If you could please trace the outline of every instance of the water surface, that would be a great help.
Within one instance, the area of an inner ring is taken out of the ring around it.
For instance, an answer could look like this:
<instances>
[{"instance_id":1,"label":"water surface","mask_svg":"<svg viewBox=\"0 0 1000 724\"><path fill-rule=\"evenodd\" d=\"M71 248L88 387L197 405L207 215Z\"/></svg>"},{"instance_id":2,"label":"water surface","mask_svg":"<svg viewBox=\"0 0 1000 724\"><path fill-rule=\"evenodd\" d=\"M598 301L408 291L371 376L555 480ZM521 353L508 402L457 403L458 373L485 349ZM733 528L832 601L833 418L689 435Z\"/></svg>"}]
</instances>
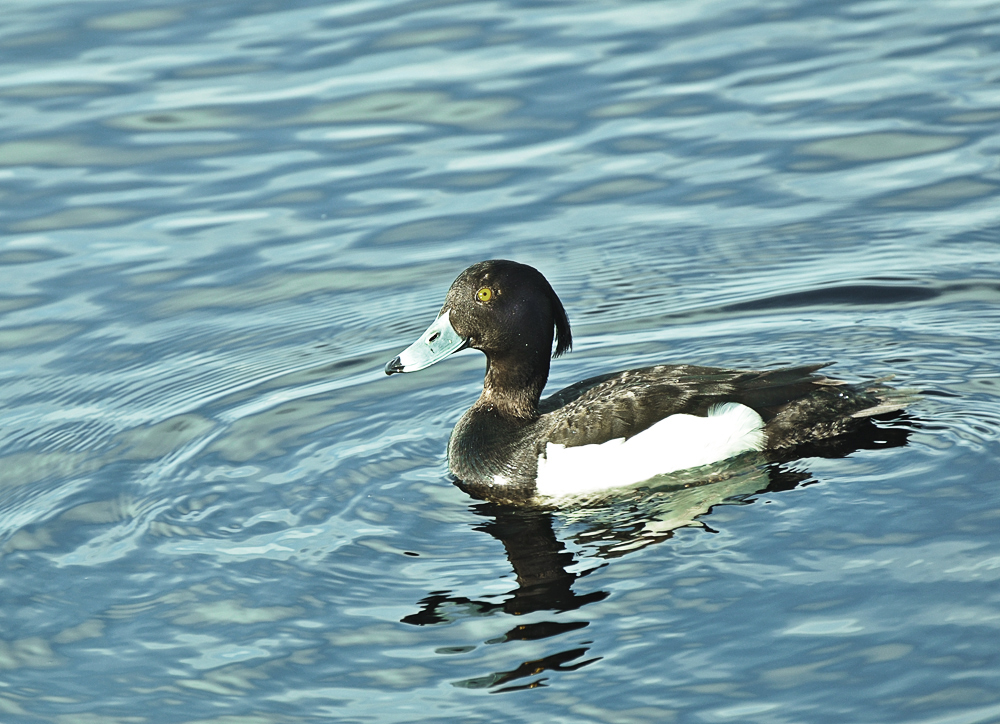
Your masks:
<instances>
[{"instance_id":1,"label":"water surface","mask_svg":"<svg viewBox=\"0 0 1000 724\"><path fill-rule=\"evenodd\" d=\"M0 711L4 722L270 723L340 721L773 722L979 723L1000 720L1000 497L997 492L1000 263L1000 74L1000 7L990 2L417 3L64 3L10 0L0 24ZM583 506L529 514L478 503L450 484L443 455L451 427L478 393L484 361L471 351L418 374L385 378L381 367L430 323L451 280L470 262L510 257L542 269L562 298L574 327L575 352L554 364L550 390L603 371L664 361L743 367L837 361L830 373L855 382L884 377L923 394L910 412L863 448L770 465L746 459Z\"/></svg>"}]
</instances>

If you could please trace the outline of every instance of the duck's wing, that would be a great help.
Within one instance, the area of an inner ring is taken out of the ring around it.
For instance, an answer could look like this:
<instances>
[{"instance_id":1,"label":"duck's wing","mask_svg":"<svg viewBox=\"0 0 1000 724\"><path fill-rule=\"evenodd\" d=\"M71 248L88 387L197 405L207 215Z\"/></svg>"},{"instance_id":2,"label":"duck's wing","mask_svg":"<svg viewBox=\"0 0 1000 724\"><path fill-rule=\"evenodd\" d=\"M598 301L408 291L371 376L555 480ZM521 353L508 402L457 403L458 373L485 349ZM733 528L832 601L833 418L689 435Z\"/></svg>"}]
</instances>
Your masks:
<instances>
[{"instance_id":1,"label":"duck's wing","mask_svg":"<svg viewBox=\"0 0 1000 724\"><path fill-rule=\"evenodd\" d=\"M713 405L736 402L752 408L767 422L779 415L794 401L809 397L823 389L841 389L843 383L814 374L825 365L820 364L761 371L743 371L682 365L664 365L625 371L588 379L564 389L545 399L538 407L547 426L547 441L571 447L604 442L611 439L632 437L668 416L680 413L704 416ZM848 414L875 404L871 401L852 406Z\"/></svg>"}]
</instances>

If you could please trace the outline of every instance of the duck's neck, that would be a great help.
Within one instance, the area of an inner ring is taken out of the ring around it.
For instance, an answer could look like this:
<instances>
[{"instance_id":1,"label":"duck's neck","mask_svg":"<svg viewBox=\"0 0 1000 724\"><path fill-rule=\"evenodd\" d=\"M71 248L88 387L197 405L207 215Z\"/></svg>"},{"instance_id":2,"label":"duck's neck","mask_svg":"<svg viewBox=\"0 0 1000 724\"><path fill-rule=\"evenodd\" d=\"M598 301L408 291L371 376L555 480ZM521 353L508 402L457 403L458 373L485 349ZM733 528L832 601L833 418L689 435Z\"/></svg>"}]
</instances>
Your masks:
<instances>
[{"instance_id":1,"label":"duck's neck","mask_svg":"<svg viewBox=\"0 0 1000 724\"><path fill-rule=\"evenodd\" d=\"M526 420L536 419L539 414L537 410L542 391L546 383L549 370L549 359L547 355L536 355L529 358L514 360L509 358L498 360L488 356L483 391L475 406L494 409L499 413L509 417Z\"/></svg>"}]
</instances>

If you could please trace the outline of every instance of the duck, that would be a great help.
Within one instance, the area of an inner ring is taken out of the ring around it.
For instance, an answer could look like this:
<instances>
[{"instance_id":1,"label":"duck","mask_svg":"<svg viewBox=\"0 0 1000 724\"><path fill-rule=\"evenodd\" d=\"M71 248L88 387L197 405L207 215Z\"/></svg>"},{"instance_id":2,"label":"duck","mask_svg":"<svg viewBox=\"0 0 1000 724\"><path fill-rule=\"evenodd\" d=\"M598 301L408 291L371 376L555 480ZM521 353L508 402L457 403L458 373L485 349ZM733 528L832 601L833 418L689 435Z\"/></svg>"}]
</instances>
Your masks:
<instances>
[{"instance_id":1,"label":"duck","mask_svg":"<svg viewBox=\"0 0 1000 724\"><path fill-rule=\"evenodd\" d=\"M608 373L577 382L542 399L552 360L571 350L572 332L564 306L546 278L536 268L514 261L495 259L469 265L452 283L436 318L419 338L384 366L387 375L420 371L468 347L485 353L486 367L481 395L456 423L447 446L448 465L457 485L475 498L501 504L524 505L585 495L645 482L662 475L716 464L744 454L789 452L805 444L846 435L870 418L899 412L906 404L879 380L866 386L853 385L820 373L827 363L758 370L741 370L682 364L663 364Z\"/></svg>"}]
</instances>

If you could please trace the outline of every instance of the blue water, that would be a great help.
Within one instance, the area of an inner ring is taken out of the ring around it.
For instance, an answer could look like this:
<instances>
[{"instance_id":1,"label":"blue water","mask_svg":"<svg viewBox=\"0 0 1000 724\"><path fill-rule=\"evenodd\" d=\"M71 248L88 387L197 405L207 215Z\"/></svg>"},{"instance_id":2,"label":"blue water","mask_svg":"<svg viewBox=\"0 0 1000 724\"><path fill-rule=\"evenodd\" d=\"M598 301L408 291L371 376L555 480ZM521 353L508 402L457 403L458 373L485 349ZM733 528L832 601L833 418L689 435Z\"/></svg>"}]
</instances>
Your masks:
<instances>
[{"instance_id":1,"label":"blue water","mask_svg":"<svg viewBox=\"0 0 1000 724\"><path fill-rule=\"evenodd\" d=\"M127 3L6 0L0 27L0 722L275 724L323 721L759 722L973 724L1000 721L1000 6L995 2L463 2ZM550 390L603 371L663 361L742 367L836 361L830 373L855 382L894 375L893 385L921 392L906 418L883 424L886 441L841 457L812 457L770 466L735 460L709 478L683 475L585 507L531 514L483 505L450 484L443 454L451 427L479 392L484 360L470 351L418 374L385 378L381 367L430 323L451 280L472 261L510 257L542 269L562 298L574 327L575 352L555 362Z\"/></svg>"}]
</instances>

